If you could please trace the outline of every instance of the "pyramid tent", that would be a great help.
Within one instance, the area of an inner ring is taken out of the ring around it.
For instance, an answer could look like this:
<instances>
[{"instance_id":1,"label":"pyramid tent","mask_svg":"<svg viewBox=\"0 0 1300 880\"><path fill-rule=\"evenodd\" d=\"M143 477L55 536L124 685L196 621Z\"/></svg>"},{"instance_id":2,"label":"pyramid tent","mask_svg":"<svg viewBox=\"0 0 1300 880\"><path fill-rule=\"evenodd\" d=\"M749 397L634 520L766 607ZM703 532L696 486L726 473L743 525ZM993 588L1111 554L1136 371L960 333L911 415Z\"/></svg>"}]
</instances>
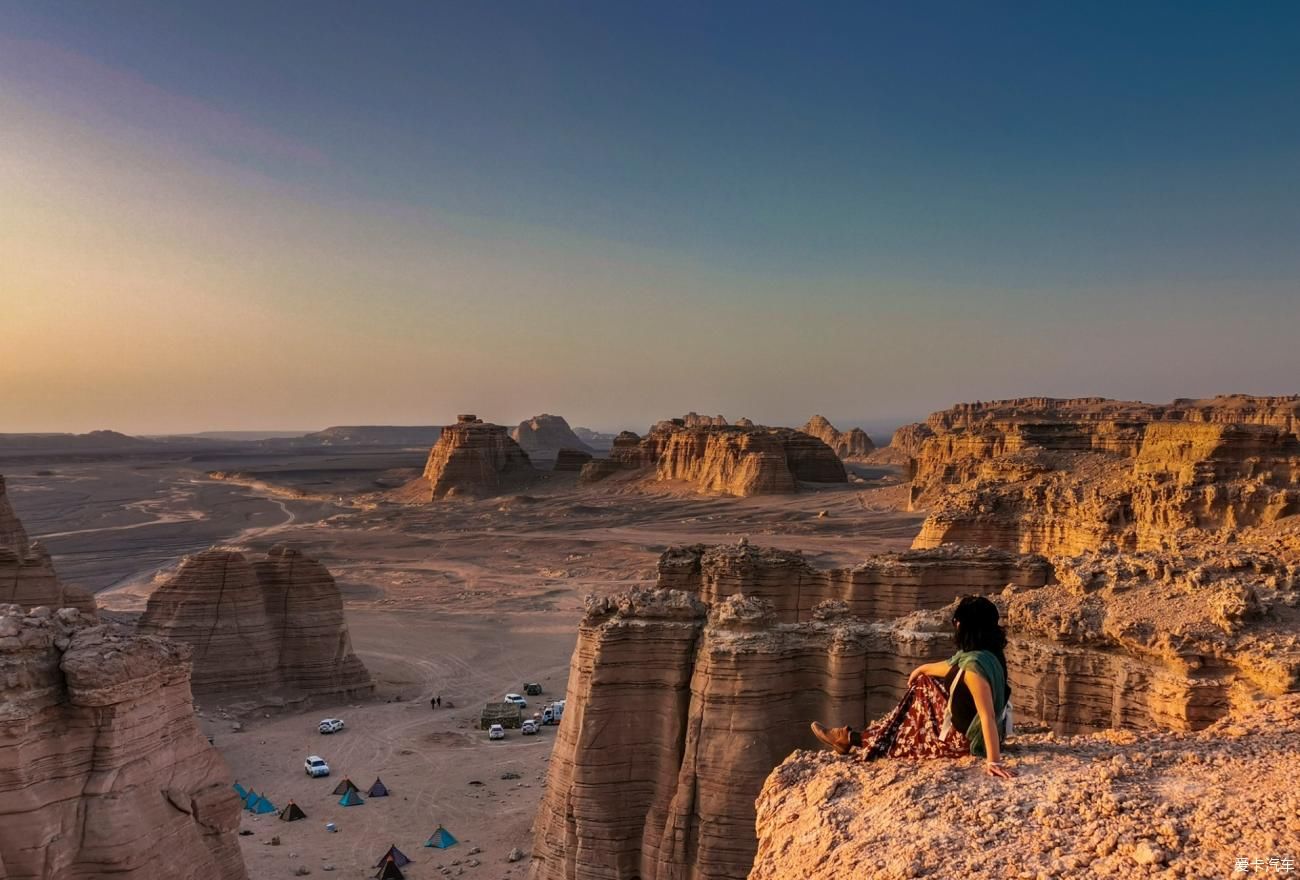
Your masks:
<instances>
[{"instance_id":1,"label":"pyramid tent","mask_svg":"<svg viewBox=\"0 0 1300 880\"><path fill-rule=\"evenodd\" d=\"M458 843L457 839L440 824L425 844L426 847L447 848Z\"/></svg>"},{"instance_id":2,"label":"pyramid tent","mask_svg":"<svg viewBox=\"0 0 1300 880\"><path fill-rule=\"evenodd\" d=\"M389 795L389 791L384 784L381 779L377 778L370 788L367 793L369 797L385 797Z\"/></svg>"},{"instance_id":3,"label":"pyramid tent","mask_svg":"<svg viewBox=\"0 0 1300 880\"><path fill-rule=\"evenodd\" d=\"M336 787L332 793L336 795L344 795L348 790L355 792L359 791L359 789L349 778L345 778Z\"/></svg>"},{"instance_id":4,"label":"pyramid tent","mask_svg":"<svg viewBox=\"0 0 1300 880\"><path fill-rule=\"evenodd\" d=\"M375 876L376 880L404 880L404 875L393 860L387 858Z\"/></svg>"},{"instance_id":5,"label":"pyramid tent","mask_svg":"<svg viewBox=\"0 0 1300 880\"><path fill-rule=\"evenodd\" d=\"M412 861L407 857L393 844L389 849L376 863L375 867L382 867L385 862L390 859L396 863L398 867L403 867Z\"/></svg>"},{"instance_id":6,"label":"pyramid tent","mask_svg":"<svg viewBox=\"0 0 1300 880\"><path fill-rule=\"evenodd\" d=\"M243 787L239 782L234 782L233 787L241 801L246 800L249 791Z\"/></svg>"},{"instance_id":7,"label":"pyramid tent","mask_svg":"<svg viewBox=\"0 0 1300 880\"><path fill-rule=\"evenodd\" d=\"M256 814L262 814L276 812L276 809L270 801L264 796L259 796L256 801L249 805L250 811Z\"/></svg>"},{"instance_id":8,"label":"pyramid tent","mask_svg":"<svg viewBox=\"0 0 1300 880\"><path fill-rule=\"evenodd\" d=\"M251 789L248 789L246 794L243 799L243 808L251 810L253 805L261 796Z\"/></svg>"},{"instance_id":9,"label":"pyramid tent","mask_svg":"<svg viewBox=\"0 0 1300 880\"><path fill-rule=\"evenodd\" d=\"M291 800L285 808L280 812L279 819L286 821L294 821L306 818L306 814Z\"/></svg>"},{"instance_id":10,"label":"pyramid tent","mask_svg":"<svg viewBox=\"0 0 1300 880\"><path fill-rule=\"evenodd\" d=\"M365 802L358 794L356 789L349 789L339 801L339 805L346 806L361 805Z\"/></svg>"}]
</instances>

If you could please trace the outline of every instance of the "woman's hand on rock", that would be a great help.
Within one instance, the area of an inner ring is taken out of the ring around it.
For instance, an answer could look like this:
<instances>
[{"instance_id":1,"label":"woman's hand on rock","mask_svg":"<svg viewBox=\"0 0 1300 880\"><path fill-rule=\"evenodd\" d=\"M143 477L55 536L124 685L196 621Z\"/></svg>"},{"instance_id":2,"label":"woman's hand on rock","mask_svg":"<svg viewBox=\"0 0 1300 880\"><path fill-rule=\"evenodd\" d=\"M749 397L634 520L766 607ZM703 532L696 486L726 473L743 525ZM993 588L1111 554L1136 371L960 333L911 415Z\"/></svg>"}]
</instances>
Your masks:
<instances>
[{"instance_id":1,"label":"woman's hand on rock","mask_svg":"<svg viewBox=\"0 0 1300 880\"><path fill-rule=\"evenodd\" d=\"M1014 770L1000 763L995 763L989 762L985 764L985 772L990 776L1008 779L1012 778L1017 775Z\"/></svg>"}]
</instances>

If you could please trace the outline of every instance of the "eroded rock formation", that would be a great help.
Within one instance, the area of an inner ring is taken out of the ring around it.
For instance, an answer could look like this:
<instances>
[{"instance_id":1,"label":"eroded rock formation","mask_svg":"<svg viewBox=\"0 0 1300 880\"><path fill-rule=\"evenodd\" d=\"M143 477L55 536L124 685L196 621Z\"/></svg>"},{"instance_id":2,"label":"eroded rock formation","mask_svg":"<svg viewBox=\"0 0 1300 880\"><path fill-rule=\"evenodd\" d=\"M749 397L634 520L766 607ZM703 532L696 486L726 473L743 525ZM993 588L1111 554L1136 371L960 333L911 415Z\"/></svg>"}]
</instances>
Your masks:
<instances>
[{"instance_id":1,"label":"eroded rock formation","mask_svg":"<svg viewBox=\"0 0 1300 880\"><path fill-rule=\"evenodd\" d=\"M445 427L431 451L423 474L394 493L395 499L409 502L424 502L459 496L492 496L524 486L538 476L528 456L503 426L487 423L471 414L459 416L456 424Z\"/></svg>"},{"instance_id":2,"label":"eroded rock formation","mask_svg":"<svg viewBox=\"0 0 1300 880\"><path fill-rule=\"evenodd\" d=\"M960 761L881 761L869 764L818 752L795 752L770 775L757 802L758 851L749 880L876 878L1076 877L1123 878L1140 876L1223 877L1263 870L1289 856L1300 813L1300 789L1276 769L1300 763L1300 697L1293 695L1240 712L1199 733L1157 734L1116 731L1066 739L1042 734L1020 735L1011 759L1020 777L1009 783L982 775L973 757ZM1235 868L1241 858L1248 860L1245 872Z\"/></svg>"},{"instance_id":3,"label":"eroded rock formation","mask_svg":"<svg viewBox=\"0 0 1300 880\"><path fill-rule=\"evenodd\" d=\"M594 451L571 429L564 417L548 414L541 414L521 423L511 431L511 437L530 457L555 458L561 450L574 450L589 453Z\"/></svg>"},{"instance_id":4,"label":"eroded rock formation","mask_svg":"<svg viewBox=\"0 0 1300 880\"><path fill-rule=\"evenodd\" d=\"M914 545L927 548L950 542L997 546L1017 550L1070 555L1114 545L1125 550L1168 549L1209 540L1233 540L1240 530L1270 526L1300 511L1300 442L1295 434L1300 398L1258 398L1234 396L1204 401L1179 401L1161 406L1089 398L1077 400L1032 399L965 405L931 415L914 464L913 503L932 511Z\"/></svg>"},{"instance_id":5,"label":"eroded rock formation","mask_svg":"<svg viewBox=\"0 0 1300 880\"><path fill-rule=\"evenodd\" d=\"M318 697L343 699L368 693L374 688L365 668L353 652L337 586L326 567L291 548L277 544L264 559L250 562L240 551L212 549L186 558L176 573L153 592L138 626L140 633L169 637L193 648L193 690L196 695L223 697L275 695L288 701Z\"/></svg>"},{"instance_id":6,"label":"eroded rock formation","mask_svg":"<svg viewBox=\"0 0 1300 880\"><path fill-rule=\"evenodd\" d=\"M50 555L40 543L30 541L22 524L15 514L8 500L4 478L0 475L0 603L20 605L27 608L46 606L55 608L72 607L93 615L96 609L94 598L87 592L79 588L63 585L57 577Z\"/></svg>"},{"instance_id":7,"label":"eroded rock formation","mask_svg":"<svg viewBox=\"0 0 1300 880\"><path fill-rule=\"evenodd\" d=\"M847 483L847 474L840 459L828 445L814 437L788 428L707 424L691 426L683 418L658 423L644 439L629 431L616 436L608 462L592 462L583 472L584 481L598 481L622 470L653 469L652 481L683 481L706 493L745 496L795 492L800 482Z\"/></svg>"},{"instance_id":8,"label":"eroded rock formation","mask_svg":"<svg viewBox=\"0 0 1300 880\"><path fill-rule=\"evenodd\" d=\"M226 764L197 728L189 688L189 648L165 640L135 635L113 624L101 624L73 609L25 611L17 605L0 606L0 876L8 879L119 877L129 880L247 878L235 835L241 809Z\"/></svg>"},{"instance_id":9,"label":"eroded rock formation","mask_svg":"<svg viewBox=\"0 0 1300 880\"><path fill-rule=\"evenodd\" d=\"M865 457L874 451L875 447L869 436L860 428L853 428L848 431L840 431L821 415L814 415L800 430L804 433L819 439L831 447L841 459L852 459Z\"/></svg>"},{"instance_id":10,"label":"eroded rock formation","mask_svg":"<svg viewBox=\"0 0 1300 880\"><path fill-rule=\"evenodd\" d=\"M593 455L589 452L565 448L567 449L560 449L556 456L554 470L558 472L580 472L584 466L593 460Z\"/></svg>"},{"instance_id":11,"label":"eroded rock formation","mask_svg":"<svg viewBox=\"0 0 1300 880\"><path fill-rule=\"evenodd\" d=\"M791 749L812 747L806 725L813 718L860 725L892 706L914 666L951 654L951 603L963 593L991 593L1002 607L1012 636L1007 652L1018 718L1070 733L1120 727L1192 730L1214 723L1237 706L1295 689L1300 682L1300 565L1262 551L1205 552L1198 556L1097 554L1056 563L991 549L949 547L873 557L852 568L818 571L797 554L742 544L671 549L661 557L658 588L589 602L572 663L565 724L560 729L535 830L533 876L539 880L590 878L738 878L746 876L757 844L751 830L753 802L766 775Z\"/></svg>"}]
</instances>

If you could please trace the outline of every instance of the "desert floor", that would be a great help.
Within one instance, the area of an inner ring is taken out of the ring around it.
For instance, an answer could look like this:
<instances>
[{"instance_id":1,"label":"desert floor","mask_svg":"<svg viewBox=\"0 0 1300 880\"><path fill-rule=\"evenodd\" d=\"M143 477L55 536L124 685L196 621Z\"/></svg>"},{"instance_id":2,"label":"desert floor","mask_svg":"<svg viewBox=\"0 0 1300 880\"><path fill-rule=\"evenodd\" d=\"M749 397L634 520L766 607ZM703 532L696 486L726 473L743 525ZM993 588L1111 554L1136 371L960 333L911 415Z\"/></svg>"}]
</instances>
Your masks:
<instances>
[{"instance_id":1,"label":"desert floor","mask_svg":"<svg viewBox=\"0 0 1300 880\"><path fill-rule=\"evenodd\" d=\"M317 873L332 865L340 877L370 876L377 858L394 842L416 862L407 873L414 878L442 876L437 865L478 877L522 877L528 861L507 862L511 848L529 851L531 822L539 800L555 729L492 743L475 727L482 704L537 680L547 692L529 705L562 697L585 595L653 584L658 553L676 544L733 542L744 536L757 544L802 550L817 565L851 564L869 553L906 549L919 527L921 515L902 512L901 476L890 468L855 466L851 486L808 489L794 496L742 499L701 497L669 485L647 493L619 480L581 488L573 475L552 474L524 492L486 500L403 506L384 503L381 492L418 473L424 451L192 458L140 458L5 465L11 500L32 535L49 546L63 580L95 590L110 616L129 621L142 609L152 584L186 554L217 543L264 550L278 541L290 541L329 566L339 582L355 649L378 683L374 699L348 705L276 706L254 698L239 705L199 705L203 725L241 782L267 795L278 808L293 798L309 817L293 824L245 813L242 843L253 880L289 877L300 864ZM345 809L331 792L345 775L364 790L380 776L393 794ZM422 847L422 843L440 823L462 841L445 852ZM328 779L307 779L302 768L307 754L321 754L334 771ZM345 718L347 730L329 737L317 733L316 722L331 715ZM430 710L431 695L442 695L444 709Z\"/></svg>"}]
</instances>

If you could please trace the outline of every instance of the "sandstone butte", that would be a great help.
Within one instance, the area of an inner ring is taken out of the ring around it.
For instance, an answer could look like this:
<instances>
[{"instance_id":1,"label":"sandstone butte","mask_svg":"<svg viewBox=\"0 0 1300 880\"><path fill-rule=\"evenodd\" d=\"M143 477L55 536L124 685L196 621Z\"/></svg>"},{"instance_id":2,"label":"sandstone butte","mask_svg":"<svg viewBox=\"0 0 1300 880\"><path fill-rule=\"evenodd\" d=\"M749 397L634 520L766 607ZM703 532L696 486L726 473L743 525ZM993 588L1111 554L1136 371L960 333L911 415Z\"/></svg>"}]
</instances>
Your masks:
<instances>
[{"instance_id":1,"label":"sandstone butte","mask_svg":"<svg viewBox=\"0 0 1300 880\"><path fill-rule=\"evenodd\" d=\"M577 436L563 417L549 414L542 414L520 423L509 435L530 457L554 458L563 450L569 450L591 454L594 450Z\"/></svg>"},{"instance_id":2,"label":"sandstone butte","mask_svg":"<svg viewBox=\"0 0 1300 880\"><path fill-rule=\"evenodd\" d=\"M189 645L193 655L192 691L200 697L230 698L274 695L289 702L312 698L348 699L369 694L374 687L364 666L353 652L338 588L326 567L288 547L278 544L262 559L252 561L234 550L211 549L185 558L177 572L153 591L138 625L139 633L165 637Z\"/></svg>"},{"instance_id":3,"label":"sandstone butte","mask_svg":"<svg viewBox=\"0 0 1300 880\"><path fill-rule=\"evenodd\" d=\"M189 687L189 648L160 639L135 635L114 624L103 624L75 610L0 605L0 876L16 880L49 877L206 880L243 880L247 877L236 838L241 804L232 788L229 768L196 726Z\"/></svg>"},{"instance_id":4,"label":"sandstone butte","mask_svg":"<svg viewBox=\"0 0 1300 880\"><path fill-rule=\"evenodd\" d=\"M800 482L821 483L846 483L848 474L838 456L826 443L805 433L786 428L716 424L702 416L658 422L643 439L632 432L622 432L615 438L609 459L595 460L582 468L583 482L595 482L619 473L628 473L653 482L683 481L700 492L741 497L796 492Z\"/></svg>"},{"instance_id":5,"label":"sandstone butte","mask_svg":"<svg viewBox=\"0 0 1300 880\"><path fill-rule=\"evenodd\" d=\"M22 524L15 514L7 497L5 479L0 475L0 603L15 604L30 608L40 606L76 608L88 614L95 614L96 604L92 596L80 588L64 585L59 581L49 554L39 543L30 541Z\"/></svg>"},{"instance_id":6,"label":"sandstone butte","mask_svg":"<svg viewBox=\"0 0 1300 880\"><path fill-rule=\"evenodd\" d=\"M848 431L842 432L835 428L827 419L820 415L814 415L800 430L804 433L819 439L831 447L841 459L854 459L866 457L875 450L874 444L866 433L861 428L853 428Z\"/></svg>"},{"instance_id":7,"label":"sandstone butte","mask_svg":"<svg viewBox=\"0 0 1300 880\"><path fill-rule=\"evenodd\" d=\"M948 542L988 545L1031 552L1074 554L1113 545L1125 551L1168 548L1205 541L1234 542L1300 512L1300 397L1252 397L1236 395L1155 405L1092 398L1060 400L1036 398L963 405L931 415L926 423L900 431L913 459L912 503L930 513L914 545L929 548Z\"/></svg>"},{"instance_id":8,"label":"sandstone butte","mask_svg":"<svg viewBox=\"0 0 1300 880\"><path fill-rule=\"evenodd\" d=\"M410 503L421 503L448 498L465 496L489 497L525 486L540 474L533 466L528 455L512 437L505 427L485 422L471 414L458 416L457 424L444 427L431 451L422 475L392 493L393 499Z\"/></svg>"}]
</instances>

